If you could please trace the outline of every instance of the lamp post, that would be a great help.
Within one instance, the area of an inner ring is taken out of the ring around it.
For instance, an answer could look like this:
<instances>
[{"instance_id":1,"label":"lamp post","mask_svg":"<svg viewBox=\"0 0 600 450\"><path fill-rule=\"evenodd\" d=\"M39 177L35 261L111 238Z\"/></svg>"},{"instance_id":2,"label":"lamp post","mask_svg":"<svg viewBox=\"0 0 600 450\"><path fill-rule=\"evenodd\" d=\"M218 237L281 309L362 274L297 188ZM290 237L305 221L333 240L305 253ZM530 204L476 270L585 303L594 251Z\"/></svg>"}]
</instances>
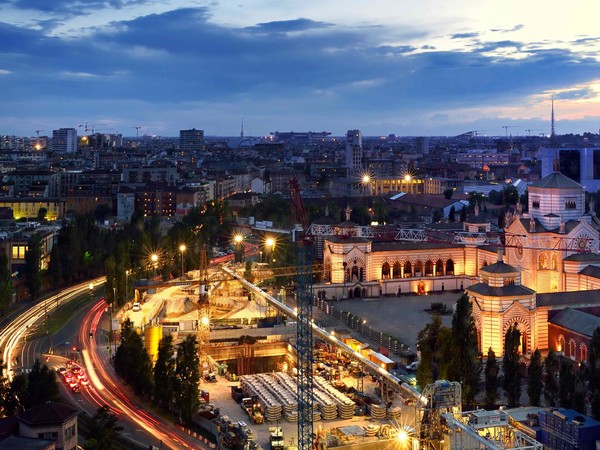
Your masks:
<instances>
[{"instance_id":1,"label":"lamp post","mask_svg":"<svg viewBox=\"0 0 600 450\"><path fill-rule=\"evenodd\" d=\"M125 303L127 303L128 299L128 276L130 271L128 270L126 270L125 273L126 277L125 286Z\"/></svg>"},{"instance_id":2,"label":"lamp post","mask_svg":"<svg viewBox=\"0 0 600 450\"><path fill-rule=\"evenodd\" d=\"M184 252L185 252L187 248L185 244L181 244L179 247L180 253L181 251L181 276L183 279L184 273Z\"/></svg>"},{"instance_id":3,"label":"lamp post","mask_svg":"<svg viewBox=\"0 0 600 450\"><path fill-rule=\"evenodd\" d=\"M236 234L234 237L235 254L235 258L237 262L243 262L244 248L244 236L241 234Z\"/></svg>"},{"instance_id":4,"label":"lamp post","mask_svg":"<svg viewBox=\"0 0 600 450\"><path fill-rule=\"evenodd\" d=\"M272 253L276 244L275 238L271 237L267 237L265 241L265 245L267 253L267 261L270 265L271 261Z\"/></svg>"},{"instance_id":5,"label":"lamp post","mask_svg":"<svg viewBox=\"0 0 600 450\"><path fill-rule=\"evenodd\" d=\"M156 275L156 270L158 259L158 255L155 253L150 256L151 263L152 261L153 271L153 279Z\"/></svg>"}]
</instances>

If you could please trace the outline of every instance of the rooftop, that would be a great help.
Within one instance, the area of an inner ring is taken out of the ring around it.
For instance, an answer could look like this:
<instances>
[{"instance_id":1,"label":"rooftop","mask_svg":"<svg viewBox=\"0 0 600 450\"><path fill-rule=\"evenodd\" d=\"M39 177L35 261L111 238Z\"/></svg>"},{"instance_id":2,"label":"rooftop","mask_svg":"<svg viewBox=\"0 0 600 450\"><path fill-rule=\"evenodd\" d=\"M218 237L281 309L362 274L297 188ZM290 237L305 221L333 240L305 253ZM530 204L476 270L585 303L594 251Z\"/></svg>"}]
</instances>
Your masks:
<instances>
[{"instance_id":1,"label":"rooftop","mask_svg":"<svg viewBox=\"0 0 600 450\"><path fill-rule=\"evenodd\" d=\"M600 318L591 314L569 308L565 308L548 321L549 322L567 329L575 331L586 336L592 337L595 331L600 325Z\"/></svg>"},{"instance_id":2,"label":"rooftop","mask_svg":"<svg viewBox=\"0 0 600 450\"><path fill-rule=\"evenodd\" d=\"M31 426L43 426L48 425L59 424L77 415L80 411L65 404L49 401L44 403L36 405L20 414L17 419Z\"/></svg>"},{"instance_id":3,"label":"rooftop","mask_svg":"<svg viewBox=\"0 0 600 450\"><path fill-rule=\"evenodd\" d=\"M477 294L484 296L504 297L523 296L530 296L536 293L535 291L522 285L510 285L498 287L492 287L485 283L478 283L466 288L467 291L471 291Z\"/></svg>"},{"instance_id":4,"label":"rooftop","mask_svg":"<svg viewBox=\"0 0 600 450\"><path fill-rule=\"evenodd\" d=\"M600 304L600 290L589 290L585 291L576 291L552 293L541 293L536 295L536 302L537 306L556 306L579 305L596 305Z\"/></svg>"},{"instance_id":5,"label":"rooftop","mask_svg":"<svg viewBox=\"0 0 600 450\"><path fill-rule=\"evenodd\" d=\"M554 172L539 180L531 184L530 187L548 188L561 189L559 188L576 189L584 190L583 186L559 172Z\"/></svg>"}]
</instances>

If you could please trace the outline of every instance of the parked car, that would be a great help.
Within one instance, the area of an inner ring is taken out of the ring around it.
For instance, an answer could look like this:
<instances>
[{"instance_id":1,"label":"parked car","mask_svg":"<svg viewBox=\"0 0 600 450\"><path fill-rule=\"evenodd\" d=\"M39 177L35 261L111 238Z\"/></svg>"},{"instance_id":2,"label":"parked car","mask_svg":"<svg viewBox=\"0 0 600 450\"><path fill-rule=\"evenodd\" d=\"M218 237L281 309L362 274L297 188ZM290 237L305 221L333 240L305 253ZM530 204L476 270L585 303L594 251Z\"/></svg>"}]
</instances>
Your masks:
<instances>
[{"instance_id":1,"label":"parked car","mask_svg":"<svg viewBox=\"0 0 600 450\"><path fill-rule=\"evenodd\" d=\"M415 361L406 366L406 370L410 372L415 372L417 369L419 365L419 361Z\"/></svg>"},{"instance_id":2,"label":"parked car","mask_svg":"<svg viewBox=\"0 0 600 450\"><path fill-rule=\"evenodd\" d=\"M136 312L141 310L141 306L139 302L135 302L133 305L132 309L135 313Z\"/></svg>"}]
</instances>

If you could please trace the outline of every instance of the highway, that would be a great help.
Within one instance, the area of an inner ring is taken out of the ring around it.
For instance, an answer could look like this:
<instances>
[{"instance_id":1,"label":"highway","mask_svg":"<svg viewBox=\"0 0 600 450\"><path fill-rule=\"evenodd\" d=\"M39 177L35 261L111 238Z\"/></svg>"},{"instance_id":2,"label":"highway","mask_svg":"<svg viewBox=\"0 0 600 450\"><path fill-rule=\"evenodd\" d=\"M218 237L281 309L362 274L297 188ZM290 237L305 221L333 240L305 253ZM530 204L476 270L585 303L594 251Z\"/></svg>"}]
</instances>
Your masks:
<instances>
[{"instance_id":1,"label":"highway","mask_svg":"<svg viewBox=\"0 0 600 450\"><path fill-rule=\"evenodd\" d=\"M108 362L108 352L106 348L108 340L101 325L105 315L106 304L103 300L96 303L83 318L79 330L79 338L82 361L91 384L84 394L99 406L108 405L113 413L118 416L120 420L130 422L134 429L142 431L144 436L152 436L149 442L158 447L176 449L188 449L209 448L200 441L182 432L164 418L152 411L143 403L126 387L121 385L117 376L112 367ZM89 337L92 332L93 339Z\"/></svg>"},{"instance_id":2,"label":"highway","mask_svg":"<svg viewBox=\"0 0 600 450\"><path fill-rule=\"evenodd\" d=\"M28 367L33 363L31 359L49 349L49 340L42 338L33 343L26 344L24 340L29 331L42 321L48 312L69 301L76 297L88 292L90 281L63 290L59 295L50 297L30 306L11 319L0 331L0 350L5 366L5 374L11 381L16 370L21 365ZM103 277L93 281L94 286L103 283Z\"/></svg>"}]
</instances>

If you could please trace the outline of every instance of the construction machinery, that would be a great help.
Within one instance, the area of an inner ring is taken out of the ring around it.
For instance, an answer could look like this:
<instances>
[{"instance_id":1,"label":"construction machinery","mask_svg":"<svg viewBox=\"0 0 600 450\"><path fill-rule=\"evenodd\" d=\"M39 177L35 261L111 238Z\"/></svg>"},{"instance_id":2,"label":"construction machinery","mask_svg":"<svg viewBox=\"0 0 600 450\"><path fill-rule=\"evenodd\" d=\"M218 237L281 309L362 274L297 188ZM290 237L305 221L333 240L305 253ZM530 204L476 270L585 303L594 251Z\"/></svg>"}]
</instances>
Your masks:
<instances>
[{"instance_id":1,"label":"construction machinery","mask_svg":"<svg viewBox=\"0 0 600 450\"><path fill-rule=\"evenodd\" d=\"M441 450L443 447L445 431L445 421L442 416L444 414L460 414L462 410L461 403L461 387L460 383L455 381L439 380L427 385L424 389L422 394L423 402L417 402L417 418L419 434L420 448L428 450Z\"/></svg>"},{"instance_id":2,"label":"construction machinery","mask_svg":"<svg viewBox=\"0 0 600 450\"><path fill-rule=\"evenodd\" d=\"M313 382L312 375L313 353L312 292L312 262L313 258L312 247L313 242L308 220L297 179L293 177L290 181L291 198L290 196L291 217L295 217L301 228L300 233L296 234L297 249L296 254L296 283L297 323L296 344L298 376L297 380L298 392L298 450L308 450L312 448L314 440L313 427Z\"/></svg>"},{"instance_id":3,"label":"construction machinery","mask_svg":"<svg viewBox=\"0 0 600 450\"><path fill-rule=\"evenodd\" d=\"M270 450L285 450L284 436L283 431L281 427L269 427L269 434Z\"/></svg>"}]
</instances>

